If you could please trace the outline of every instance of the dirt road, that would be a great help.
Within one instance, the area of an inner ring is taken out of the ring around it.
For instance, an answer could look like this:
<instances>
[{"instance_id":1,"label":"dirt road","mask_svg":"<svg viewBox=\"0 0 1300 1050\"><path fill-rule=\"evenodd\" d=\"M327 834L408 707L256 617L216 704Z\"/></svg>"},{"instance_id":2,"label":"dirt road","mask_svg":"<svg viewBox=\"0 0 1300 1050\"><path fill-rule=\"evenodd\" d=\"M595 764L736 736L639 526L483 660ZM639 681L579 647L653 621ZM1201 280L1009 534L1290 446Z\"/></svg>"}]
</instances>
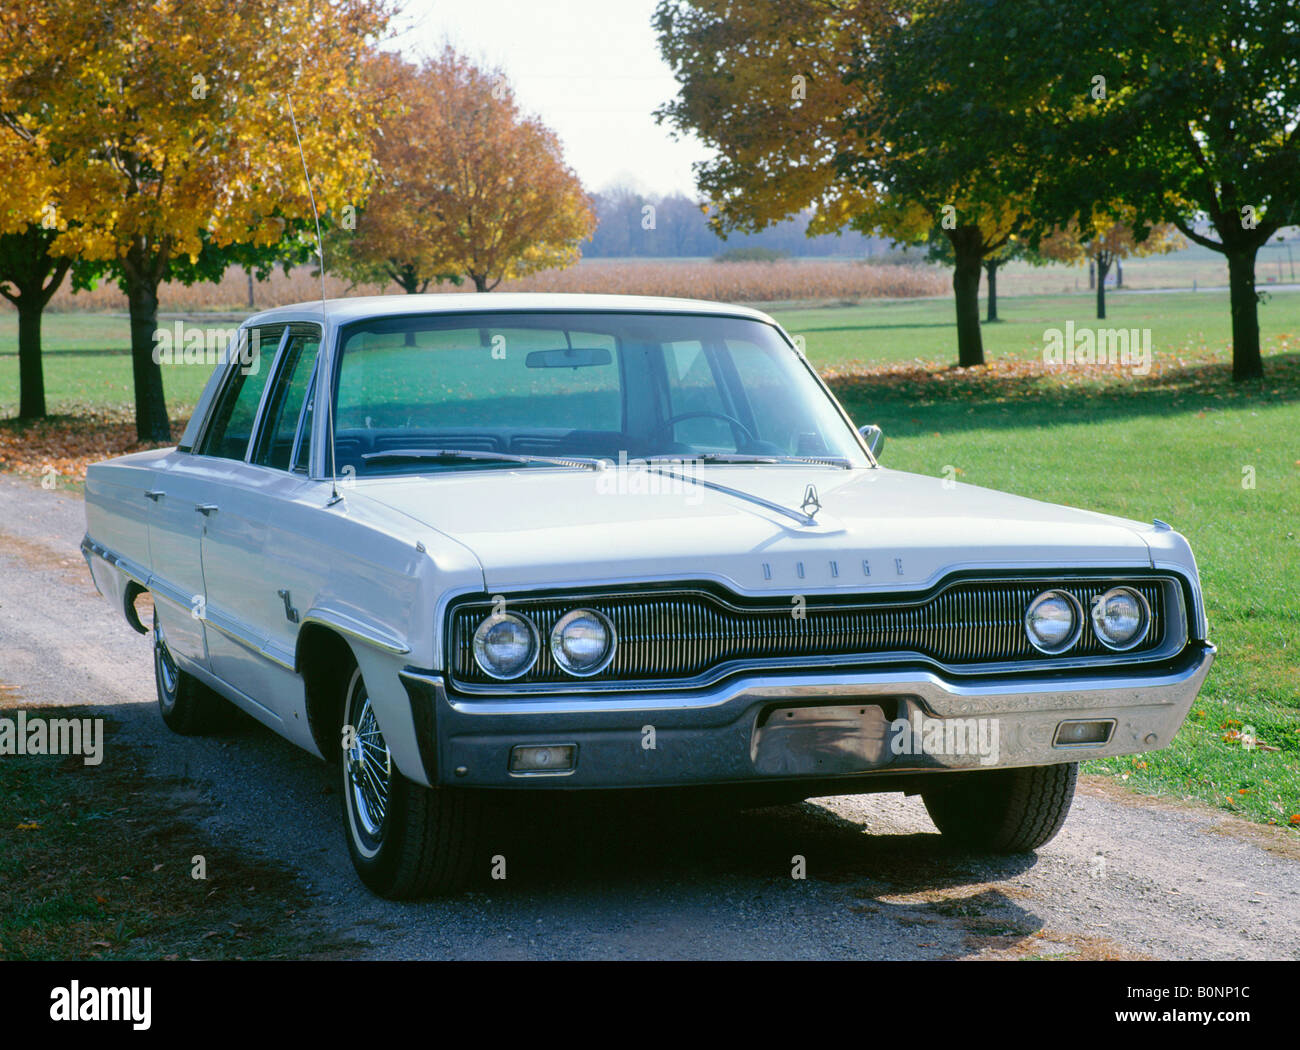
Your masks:
<instances>
[{"instance_id":1,"label":"dirt road","mask_svg":"<svg viewBox=\"0 0 1300 1050\"><path fill-rule=\"evenodd\" d=\"M95 592L77 546L85 529L81 499L0 476L0 686L0 708L75 705L105 709L121 726L112 746L140 749L154 776L188 778L209 807L198 833L301 873L311 886L310 917L337 931L364 958L852 958L883 959L1005 957L1225 959L1300 959L1300 853L1294 839L1201 807L1132 797L1100 779L1087 778L1062 834L1035 856L995 861L945 852L919 800L890 795L850 797L735 814L704 814L628 809L606 800L538 805L495 822L490 852L507 858L505 881L487 878L458 898L398 905L371 897L353 876L339 826L338 800L328 768L252 723L214 739L171 736L156 713L149 646ZM792 879L793 856L806 857L807 879Z\"/></svg>"}]
</instances>

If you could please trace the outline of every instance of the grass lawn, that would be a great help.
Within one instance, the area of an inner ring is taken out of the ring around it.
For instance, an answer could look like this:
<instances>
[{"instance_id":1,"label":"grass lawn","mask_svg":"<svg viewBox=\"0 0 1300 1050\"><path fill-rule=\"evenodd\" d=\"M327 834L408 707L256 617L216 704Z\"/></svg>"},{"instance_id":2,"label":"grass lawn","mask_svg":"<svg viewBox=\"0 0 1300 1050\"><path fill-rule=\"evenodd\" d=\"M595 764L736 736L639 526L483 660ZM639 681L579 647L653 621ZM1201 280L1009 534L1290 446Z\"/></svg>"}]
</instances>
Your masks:
<instances>
[{"instance_id":1,"label":"grass lawn","mask_svg":"<svg viewBox=\"0 0 1300 1050\"><path fill-rule=\"evenodd\" d=\"M1106 328L1151 328L1156 361L1149 377L1099 370L1050 373L1037 366L1046 327L1096 325L1089 295L1003 298L1000 323L984 326L988 371L956 371L952 303L946 300L885 301L855 306L772 311L791 332L805 337L809 358L826 373L853 418L886 428L885 465L937 476L950 466L959 481L1138 519L1161 518L1188 536L1199 560L1217 661L1187 724L1167 751L1091 764L1144 792L1199 798L1257 821L1300 825L1300 440L1300 293L1278 292L1259 308L1267 374L1263 383L1236 387L1228 380L1230 331L1227 293L1112 294ZM48 397L57 411L130 413L130 364L126 346L126 319L52 313L46 320ZM0 314L0 447L33 439L3 419L17 410L17 364L13 314ZM171 366L163 374L172 415L184 417L207 376L204 367ZM1243 748L1241 731L1251 726L1259 746Z\"/></svg>"},{"instance_id":2,"label":"grass lawn","mask_svg":"<svg viewBox=\"0 0 1300 1050\"><path fill-rule=\"evenodd\" d=\"M1068 320L1080 326L1151 330L1152 348L1190 358L1204 357L1231 344L1228 293L1141 293L1127 292L1107 294L1107 320L1096 321L1094 299L1088 295L999 297L999 322L982 326L986 357L1011 357L1040 360L1046 328L1064 329ZM954 307L951 298L878 301L860 305L768 310L790 333L804 336L807 354L820 368L840 370L899 362L924 362L947 365L956 361ZM1264 353L1300 348L1300 292L1278 291L1258 308ZM0 403L5 402L5 387L0 383Z\"/></svg>"}]
</instances>

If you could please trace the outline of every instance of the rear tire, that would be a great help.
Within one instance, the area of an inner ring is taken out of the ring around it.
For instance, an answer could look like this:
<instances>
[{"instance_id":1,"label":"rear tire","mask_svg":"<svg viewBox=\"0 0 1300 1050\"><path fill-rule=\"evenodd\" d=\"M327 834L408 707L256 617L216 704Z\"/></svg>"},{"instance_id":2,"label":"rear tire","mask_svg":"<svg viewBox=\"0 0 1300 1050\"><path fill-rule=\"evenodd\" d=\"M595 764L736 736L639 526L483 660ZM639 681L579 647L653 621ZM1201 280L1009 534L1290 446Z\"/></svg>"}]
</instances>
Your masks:
<instances>
[{"instance_id":1,"label":"rear tire","mask_svg":"<svg viewBox=\"0 0 1300 1050\"><path fill-rule=\"evenodd\" d=\"M363 883L375 893L391 900L454 892L467 883L482 820L479 799L471 792L447 788L427 788L406 778L397 770L380 730L359 669L354 667L347 682L340 728L352 726L353 746L343 751L341 766L344 829L352 862Z\"/></svg>"},{"instance_id":2,"label":"rear tire","mask_svg":"<svg viewBox=\"0 0 1300 1050\"><path fill-rule=\"evenodd\" d=\"M1037 767L944 774L934 788L921 792L928 814L945 838L960 846L987 852L1015 854L1033 851L1056 836L1068 816L1077 781L1077 762Z\"/></svg>"},{"instance_id":3,"label":"rear tire","mask_svg":"<svg viewBox=\"0 0 1300 1050\"><path fill-rule=\"evenodd\" d=\"M153 613L152 639L156 689L160 713L169 729L183 736L205 735L227 728L233 720L233 708L227 701L197 679L177 666L167 647L155 606Z\"/></svg>"}]
</instances>

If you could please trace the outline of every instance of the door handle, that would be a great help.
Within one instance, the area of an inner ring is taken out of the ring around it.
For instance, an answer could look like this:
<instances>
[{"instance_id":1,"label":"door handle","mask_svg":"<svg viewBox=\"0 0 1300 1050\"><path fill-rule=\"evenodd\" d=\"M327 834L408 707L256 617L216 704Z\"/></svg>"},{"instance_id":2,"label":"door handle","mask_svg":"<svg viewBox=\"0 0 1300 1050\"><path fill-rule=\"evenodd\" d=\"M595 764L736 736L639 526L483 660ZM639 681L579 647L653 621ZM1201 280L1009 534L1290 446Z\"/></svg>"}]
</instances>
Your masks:
<instances>
[{"instance_id":1,"label":"door handle","mask_svg":"<svg viewBox=\"0 0 1300 1050\"><path fill-rule=\"evenodd\" d=\"M166 493L162 490L147 490L144 494L146 498L156 502Z\"/></svg>"},{"instance_id":2,"label":"door handle","mask_svg":"<svg viewBox=\"0 0 1300 1050\"><path fill-rule=\"evenodd\" d=\"M209 516L220 508L214 504L200 504L195 506L196 511L205 515L205 516Z\"/></svg>"}]
</instances>

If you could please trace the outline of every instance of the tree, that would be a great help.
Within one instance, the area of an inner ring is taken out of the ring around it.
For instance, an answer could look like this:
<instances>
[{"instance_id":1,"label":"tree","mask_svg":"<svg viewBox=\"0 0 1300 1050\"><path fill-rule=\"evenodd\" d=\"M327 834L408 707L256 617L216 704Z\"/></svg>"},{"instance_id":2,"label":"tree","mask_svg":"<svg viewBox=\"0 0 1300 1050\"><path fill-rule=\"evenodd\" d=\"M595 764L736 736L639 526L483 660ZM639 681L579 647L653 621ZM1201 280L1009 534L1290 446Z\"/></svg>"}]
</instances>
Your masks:
<instances>
[{"instance_id":1,"label":"tree","mask_svg":"<svg viewBox=\"0 0 1300 1050\"><path fill-rule=\"evenodd\" d=\"M1172 224L1163 224L1147 229L1145 239L1139 240L1131 224L1132 210L1121 205L1112 205L1110 214L1098 212L1082 226L1077 219L1043 239L1038 251L1049 260L1074 264L1087 259L1096 282L1096 315L1098 319L1106 319L1105 281L1112 265L1118 266L1123 259L1179 250L1187 245ZM1114 212L1125 215L1127 219L1115 219Z\"/></svg>"},{"instance_id":2,"label":"tree","mask_svg":"<svg viewBox=\"0 0 1300 1050\"><path fill-rule=\"evenodd\" d=\"M48 145L50 157L67 179L58 190L57 211L67 222L50 250L108 263L128 297L138 439L164 442L170 435L160 367L153 357L159 284L172 277L196 279L256 252L272 251L293 225L311 216L311 206L286 108L292 96L313 173L316 200L324 210L338 209L365 196L371 113L358 91L358 60L388 21L387 0L332 0L323 6L303 0L112 0L89 6L70 0L6 0L0 7L0 76L5 98L17 101Z\"/></svg>"},{"instance_id":3,"label":"tree","mask_svg":"<svg viewBox=\"0 0 1300 1050\"><path fill-rule=\"evenodd\" d=\"M383 65L383 77L393 84L400 103L389 110L376 153L381 177L357 225L356 238L346 251L351 266L378 268L409 291L425 288L431 281L465 275L480 293L492 290L504 279L571 264L579 258L579 244L591 235L596 219L578 178L564 163L558 137L536 119L521 114L506 79L499 71L480 69L448 45L439 56L418 67L397 60Z\"/></svg>"},{"instance_id":4,"label":"tree","mask_svg":"<svg viewBox=\"0 0 1300 1050\"><path fill-rule=\"evenodd\" d=\"M810 234L850 226L904 243L923 243L936 228L949 242L953 257L959 360L963 366L983 364L978 295L982 260L1002 250L1029 221L1025 193L1008 193L1008 169L1027 170L1028 155L1013 141L1019 127L1014 114L999 111L987 126L965 99L944 92L943 71L930 52L938 48L952 65L971 56L932 28L933 19L904 17L912 10L944 5L892 4L885 0L798 0L774 5L763 0L662 0L654 16L661 49L681 84L679 96L656 114L679 130L694 130L719 157L696 166L697 182L710 199L717 229L757 230L809 206L817 208ZM956 163L944 140L969 136L973 128L981 139L994 133L977 164L966 153Z\"/></svg>"},{"instance_id":5,"label":"tree","mask_svg":"<svg viewBox=\"0 0 1300 1050\"><path fill-rule=\"evenodd\" d=\"M1003 48L1001 66L969 69L956 79L961 90L987 92L993 83L1004 105L1019 110L1034 131L1025 137L1039 157L1050 157L1034 197L1039 214L1061 225L1076 215L1086 224L1117 199L1131 207L1134 236L1141 243L1151 227L1170 222L1188 239L1223 254L1228 266L1232 319L1234 380L1262 376L1254 271L1257 251L1277 229L1300 221L1300 88L1295 47L1300 21L1295 3L1262 3L1257 0L1147 0L1139 5L1115 0L1028 0L1015 4L954 3L944 22L968 48L978 41L1032 40L1033 47ZM1209 233L1196 228L1208 220Z\"/></svg>"},{"instance_id":6,"label":"tree","mask_svg":"<svg viewBox=\"0 0 1300 1050\"><path fill-rule=\"evenodd\" d=\"M18 349L20 384L19 419L32 419L46 416L46 407L41 349L41 326L43 310L63 280L72 264L72 259L52 257L48 252L55 234L33 223L20 233L0 234L0 294L14 306L18 313Z\"/></svg>"}]
</instances>

